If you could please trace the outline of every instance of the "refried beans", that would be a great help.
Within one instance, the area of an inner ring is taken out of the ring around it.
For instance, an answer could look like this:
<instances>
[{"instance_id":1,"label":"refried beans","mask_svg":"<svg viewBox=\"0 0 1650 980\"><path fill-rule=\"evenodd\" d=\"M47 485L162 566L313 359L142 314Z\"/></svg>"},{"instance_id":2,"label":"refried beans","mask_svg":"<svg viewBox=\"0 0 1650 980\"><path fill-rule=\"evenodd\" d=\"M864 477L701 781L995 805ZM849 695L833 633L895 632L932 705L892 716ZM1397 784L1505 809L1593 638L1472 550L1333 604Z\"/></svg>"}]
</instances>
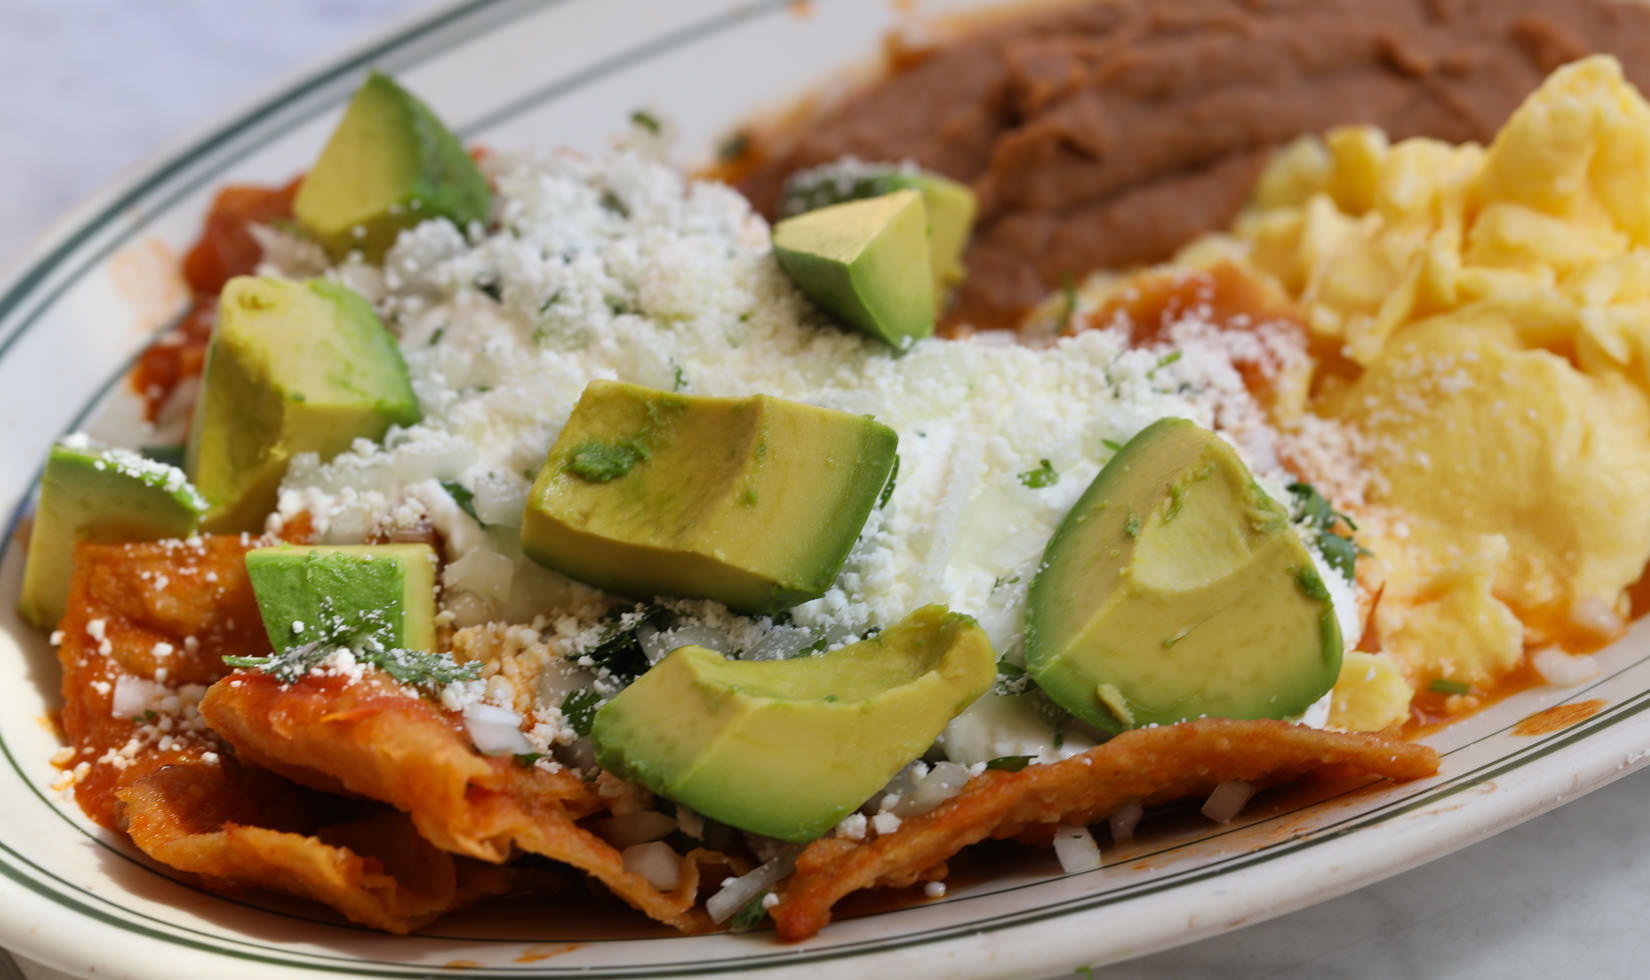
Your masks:
<instances>
[{"instance_id":1,"label":"refried beans","mask_svg":"<svg viewBox=\"0 0 1650 980\"><path fill-rule=\"evenodd\" d=\"M874 161L908 160L973 185L982 209L966 259L969 276L956 292L947 321L984 327L1007 326L1069 276L1161 260L1199 234L1230 225L1268 152L1295 137L1349 123L1376 124L1394 138L1428 136L1454 142L1486 140L1554 67L1598 50L1618 55L1635 85L1650 90L1650 5L1608 0L1096 0L977 31L909 59L892 74L787 134L772 134L775 151L737 183L770 216L786 174L848 155Z\"/></svg>"}]
</instances>

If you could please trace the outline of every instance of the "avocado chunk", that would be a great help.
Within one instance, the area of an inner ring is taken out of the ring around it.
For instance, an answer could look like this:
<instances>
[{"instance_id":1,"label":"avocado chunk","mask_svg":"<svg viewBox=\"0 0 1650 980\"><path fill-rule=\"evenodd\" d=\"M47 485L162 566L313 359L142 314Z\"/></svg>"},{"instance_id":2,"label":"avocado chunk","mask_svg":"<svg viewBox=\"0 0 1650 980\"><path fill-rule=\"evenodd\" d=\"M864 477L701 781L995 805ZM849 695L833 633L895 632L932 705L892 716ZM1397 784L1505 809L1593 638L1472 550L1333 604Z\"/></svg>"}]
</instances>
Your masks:
<instances>
[{"instance_id":1,"label":"avocado chunk","mask_svg":"<svg viewBox=\"0 0 1650 980\"><path fill-rule=\"evenodd\" d=\"M882 787L906 764L923 753L951 720L991 686L996 671L986 633L971 619L936 605L924 607L878 635L829 653L783 660L733 661L697 645L677 649L595 713L592 731L597 761L604 768L733 827L797 843L820 837Z\"/></svg>"},{"instance_id":2,"label":"avocado chunk","mask_svg":"<svg viewBox=\"0 0 1650 980\"><path fill-rule=\"evenodd\" d=\"M901 189L914 189L921 195L927 216L930 265L935 281L936 301L942 303L949 289L964 278L963 256L977 211L977 200L969 186L910 165L870 164L851 158L796 173L787 182L777 210L780 218L787 218L831 205L885 195Z\"/></svg>"},{"instance_id":3,"label":"avocado chunk","mask_svg":"<svg viewBox=\"0 0 1650 980\"><path fill-rule=\"evenodd\" d=\"M840 321L903 351L917 340L932 334L935 323L935 301L930 264L926 213L920 193L913 190L899 190L883 196L824 207L779 222L772 230L772 246L777 263L808 298Z\"/></svg>"},{"instance_id":4,"label":"avocado chunk","mask_svg":"<svg viewBox=\"0 0 1650 980\"><path fill-rule=\"evenodd\" d=\"M337 260L357 250L369 261L378 262L402 230L426 220L445 218L461 229L490 217L491 192L487 181L461 143L426 105L385 75L374 71L352 98L341 121L298 190L293 207L298 223Z\"/></svg>"},{"instance_id":5,"label":"avocado chunk","mask_svg":"<svg viewBox=\"0 0 1650 980\"><path fill-rule=\"evenodd\" d=\"M66 610L74 548L77 542L134 542L186 537L195 531L208 504L180 469L125 450L98 446L82 435L66 437L51 448L41 479L39 496L30 536L19 607L24 618L41 629L55 626Z\"/></svg>"},{"instance_id":6,"label":"avocado chunk","mask_svg":"<svg viewBox=\"0 0 1650 980\"><path fill-rule=\"evenodd\" d=\"M435 650L435 582L436 554L428 544L389 544L383 545L315 546L282 545L247 551L246 568L271 644L278 655L303 644L355 649L367 644L387 650Z\"/></svg>"},{"instance_id":7,"label":"avocado chunk","mask_svg":"<svg viewBox=\"0 0 1650 980\"><path fill-rule=\"evenodd\" d=\"M321 279L299 282L257 277L236 277L226 284L220 296L218 322L211 339L186 456L188 472L212 506L204 525L211 531L259 530L276 503L277 488L292 455L316 451L324 460L347 448L355 438L379 439L392 424L409 425L419 420L419 409L399 348L364 298L343 286Z\"/></svg>"},{"instance_id":8,"label":"avocado chunk","mask_svg":"<svg viewBox=\"0 0 1650 980\"><path fill-rule=\"evenodd\" d=\"M1213 433L1183 419L1159 419L1138 434L1109 461L1054 532L1029 591L1026 634L1026 669L1052 699L1081 719L1110 732L1201 717L1280 718L1298 715L1330 689L1338 674L1343 643L1329 594L1284 510L1263 492L1231 447Z\"/></svg>"},{"instance_id":9,"label":"avocado chunk","mask_svg":"<svg viewBox=\"0 0 1650 980\"><path fill-rule=\"evenodd\" d=\"M897 435L868 417L757 395L741 399L680 395L618 382L594 381L586 388L530 490L522 531L523 551L543 565L607 590L644 599L664 595L710 598L747 613L776 611L822 595L834 581L892 471Z\"/></svg>"}]
</instances>

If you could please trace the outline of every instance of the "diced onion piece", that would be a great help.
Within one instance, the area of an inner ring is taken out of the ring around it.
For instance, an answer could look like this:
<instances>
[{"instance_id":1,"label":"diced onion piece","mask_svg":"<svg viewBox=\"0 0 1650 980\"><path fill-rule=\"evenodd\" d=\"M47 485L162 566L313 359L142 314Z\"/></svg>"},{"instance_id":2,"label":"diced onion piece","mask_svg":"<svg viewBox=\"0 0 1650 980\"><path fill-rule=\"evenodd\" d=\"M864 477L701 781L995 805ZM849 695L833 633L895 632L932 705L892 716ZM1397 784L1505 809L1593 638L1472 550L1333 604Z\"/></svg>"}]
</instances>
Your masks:
<instances>
[{"instance_id":1,"label":"diced onion piece","mask_svg":"<svg viewBox=\"0 0 1650 980\"><path fill-rule=\"evenodd\" d=\"M1536 652L1531 656L1531 663L1544 680L1553 685L1570 686L1582 683L1595 677L1601 672L1596 657L1589 655L1572 655L1557 647L1549 647Z\"/></svg>"},{"instance_id":2,"label":"diced onion piece","mask_svg":"<svg viewBox=\"0 0 1650 980\"><path fill-rule=\"evenodd\" d=\"M673 891L680 885L681 867L680 858L670 846L662 842L655 841L633 845L621 851L624 869L628 872L640 875L656 888L665 892Z\"/></svg>"},{"instance_id":3,"label":"diced onion piece","mask_svg":"<svg viewBox=\"0 0 1650 980\"><path fill-rule=\"evenodd\" d=\"M1101 851L1087 827L1062 826L1056 829L1053 838L1054 850L1062 868L1068 874L1094 870L1101 867Z\"/></svg>"},{"instance_id":4,"label":"diced onion piece","mask_svg":"<svg viewBox=\"0 0 1650 980\"><path fill-rule=\"evenodd\" d=\"M1143 806L1139 802L1127 804L1111 814L1108 821L1113 843L1123 843L1133 839L1136 827L1143 815Z\"/></svg>"},{"instance_id":5,"label":"diced onion piece","mask_svg":"<svg viewBox=\"0 0 1650 980\"><path fill-rule=\"evenodd\" d=\"M1256 786L1245 781L1233 779L1223 782L1216 787L1202 806L1201 811L1204 816L1218 823L1228 823L1238 815L1257 790Z\"/></svg>"},{"instance_id":6,"label":"diced onion piece","mask_svg":"<svg viewBox=\"0 0 1650 980\"><path fill-rule=\"evenodd\" d=\"M706 901L705 907L714 922L721 923L730 918L758 894L791 874L795 866L795 853L790 853L771 859L750 872L729 881Z\"/></svg>"},{"instance_id":7,"label":"diced onion piece","mask_svg":"<svg viewBox=\"0 0 1650 980\"><path fill-rule=\"evenodd\" d=\"M153 681L122 673L115 682L112 695L111 714L115 717L130 719L142 715L167 693L166 689Z\"/></svg>"},{"instance_id":8,"label":"diced onion piece","mask_svg":"<svg viewBox=\"0 0 1650 980\"><path fill-rule=\"evenodd\" d=\"M658 811L640 811L611 817L597 824L599 833L615 847L624 849L638 844L660 840L678 827L676 819Z\"/></svg>"},{"instance_id":9,"label":"diced onion piece","mask_svg":"<svg viewBox=\"0 0 1650 980\"><path fill-rule=\"evenodd\" d=\"M915 779L915 785L892 809L893 813L901 817L914 816L931 810L960 793L969 777L967 768L955 762L939 762L925 774Z\"/></svg>"},{"instance_id":10,"label":"diced onion piece","mask_svg":"<svg viewBox=\"0 0 1650 980\"><path fill-rule=\"evenodd\" d=\"M502 602L509 598L515 565L509 558L484 547L477 547L449 564L443 572L442 581L444 585L456 591L468 592L490 602Z\"/></svg>"},{"instance_id":11,"label":"diced onion piece","mask_svg":"<svg viewBox=\"0 0 1650 980\"><path fill-rule=\"evenodd\" d=\"M1606 600L1597 596L1581 596L1570 604L1567 611L1567 618L1570 625L1583 634L1601 641L1613 639L1622 633L1626 625L1620 613Z\"/></svg>"},{"instance_id":12,"label":"diced onion piece","mask_svg":"<svg viewBox=\"0 0 1650 980\"><path fill-rule=\"evenodd\" d=\"M463 706L462 715L471 740L482 753L495 756L529 754L535 751L520 730L521 717L512 710L479 701L473 701Z\"/></svg>"}]
</instances>

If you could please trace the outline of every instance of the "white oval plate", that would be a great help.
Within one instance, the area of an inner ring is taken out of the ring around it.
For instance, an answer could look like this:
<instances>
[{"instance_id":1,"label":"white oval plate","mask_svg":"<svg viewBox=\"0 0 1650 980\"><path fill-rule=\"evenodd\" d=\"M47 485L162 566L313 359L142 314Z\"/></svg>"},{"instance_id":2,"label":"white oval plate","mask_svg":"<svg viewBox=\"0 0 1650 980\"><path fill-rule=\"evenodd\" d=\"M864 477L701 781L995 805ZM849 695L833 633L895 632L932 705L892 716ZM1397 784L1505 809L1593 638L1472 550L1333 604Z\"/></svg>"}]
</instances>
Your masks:
<instances>
[{"instance_id":1,"label":"white oval plate","mask_svg":"<svg viewBox=\"0 0 1650 980\"><path fill-rule=\"evenodd\" d=\"M171 877L52 790L57 666L44 638L18 621L13 608L22 566L18 532L45 448L60 433L81 427L127 443L141 440L123 378L134 354L177 312L182 289L166 285L218 186L235 181L282 182L309 163L368 65L391 71L428 99L467 138L500 147L563 144L598 152L636 106L650 106L675 122L687 147L707 147L738 120L867 57L894 23L897 5L883 0L817 0L800 13L792 0L676 0L670 4L605 0L477 0L445 9L356 50L232 116L201 139L91 201L44 240L0 286L0 417L8 421L0 464L0 500L11 519L0 553L0 923L0 945L80 975L287 977L322 972L397 978L462 967L470 975L676 976L758 971L811 976L821 968L907 977L1054 973L1142 954L1283 913L1356 888L1482 839L1633 769L1650 751L1650 622L1599 655L1602 675L1582 688L1528 690L1428 738L1445 757L1439 777L1406 785L1343 789L1316 805L1296 794L1258 801L1237 823L1217 829L1190 819L1132 849L1111 850L1100 871L1067 876L1046 856L953 890L946 898L835 924L806 944L781 946L767 933L676 938L637 928L628 935L541 910L460 914L415 937L391 937L343 924L311 907L213 896ZM1597 701L1597 712L1563 730L1536 738L1510 734L1516 721L1554 704Z\"/></svg>"}]
</instances>

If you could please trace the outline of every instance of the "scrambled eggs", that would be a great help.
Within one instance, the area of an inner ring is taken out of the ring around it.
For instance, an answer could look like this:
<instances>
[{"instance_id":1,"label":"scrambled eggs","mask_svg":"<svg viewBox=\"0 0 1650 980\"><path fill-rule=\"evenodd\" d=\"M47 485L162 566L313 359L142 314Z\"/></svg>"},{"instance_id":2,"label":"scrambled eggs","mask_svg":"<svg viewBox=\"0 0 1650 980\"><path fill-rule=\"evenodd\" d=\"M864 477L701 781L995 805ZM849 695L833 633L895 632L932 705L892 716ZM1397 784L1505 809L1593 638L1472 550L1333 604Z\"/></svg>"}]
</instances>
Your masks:
<instances>
[{"instance_id":1,"label":"scrambled eggs","mask_svg":"<svg viewBox=\"0 0 1650 980\"><path fill-rule=\"evenodd\" d=\"M1650 106L1625 80L1615 59L1595 56L1559 70L1523 104L1488 148L1417 139L1391 145L1378 130L1355 126L1296 143L1274 159L1234 232L1250 265L1296 298L1320 356L1306 411L1339 421L1355 435L1346 451L1366 478L1361 501L1341 501L1364 518L1360 538L1385 572L1373 620L1382 656L1350 656L1335 692L1335 723L1374 729L1405 719L1414 689L1485 688L1521 663L1526 647L1557 644L1573 649L1604 643L1625 628L1625 588L1638 578L1650 553L1650 297Z\"/></svg>"}]
</instances>

